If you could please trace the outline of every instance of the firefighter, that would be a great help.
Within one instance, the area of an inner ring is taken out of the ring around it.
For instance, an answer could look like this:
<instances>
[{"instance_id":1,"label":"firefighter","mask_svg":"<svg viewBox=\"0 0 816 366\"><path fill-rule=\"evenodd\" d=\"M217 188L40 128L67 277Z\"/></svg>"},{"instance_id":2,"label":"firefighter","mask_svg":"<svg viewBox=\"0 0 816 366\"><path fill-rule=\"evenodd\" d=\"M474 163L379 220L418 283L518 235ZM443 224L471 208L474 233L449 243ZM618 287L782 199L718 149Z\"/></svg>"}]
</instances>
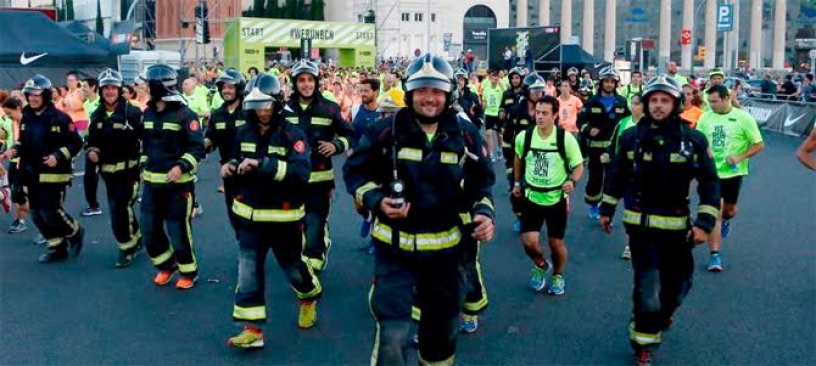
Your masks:
<instances>
[{"instance_id":1,"label":"firefighter","mask_svg":"<svg viewBox=\"0 0 816 366\"><path fill-rule=\"evenodd\" d=\"M71 183L72 173L72 160L79 152L83 144L81 138L68 115L58 110L52 101L52 83L47 77L37 74L25 83L22 90L28 104L23 110L19 139L17 143L10 151L9 156L19 158L20 184L26 187L33 221L46 241L47 251L39 257L39 263L49 263L64 260L70 255L77 256L83 248L84 229L62 208L67 186Z\"/></svg>"},{"instance_id":2,"label":"firefighter","mask_svg":"<svg viewBox=\"0 0 816 366\"><path fill-rule=\"evenodd\" d=\"M586 101L578 116L577 123L583 146L584 155L588 161L588 180L585 190L585 202L590 206L588 216L593 220L597 220L599 216L598 212L602 194L602 189L604 182L604 167L601 157L609 146L614 132L621 119L631 115L627 100L617 93L619 81L619 76L616 70L610 66L602 69L599 75L600 82L599 93Z\"/></svg>"},{"instance_id":3,"label":"firefighter","mask_svg":"<svg viewBox=\"0 0 816 366\"><path fill-rule=\"evenodd\" d=\"M142 142L143 167L142 176L144 183L141 205L141 230L147 252L158 272L154 279L154 285L163 286L170 282L176 271L181 272L175 286L179 289L188 289L193 287L197 278L198 268L192 238L191 220L194 198L194 175L199 162L204 156L204 144L200 124L195 113L183 104L183 99L177 90L178 76L175 70L166 65L152 65L145 71L151 98L144 115Z\"/></svg>"},{"instance_id":4,"label":"firefighter","mask_svg":"<svg viewBox=\"0 0 816 366\"><path fill-rule=\"evenodd\" d=\"M316 64L310 61L303 60L295 65L292 70L293 81L295 86L290 99L283 112L286 119L303 130L311 147L311 164L312 170L307 188L305 231L306 241L304 253L311 267L318 273L326 268L328 250L331 245L327 221L330 209L331 198L335 186L332 162L332 156L339 155L350 148L349 140L352 132L351 126L342 119L339 105L324 98L317 89L320 81L319 70Z\"/></svg>"},{"instance_id":5,"label":"firefighter","mask_svg":"<svg viewBox=\"0 0 816 366\"><path fill-rule=\"evenodd\" d=\"M138 223L133 207L137 199L139 182L140 137L143 131L141 110L124 99L122 91L123 81L121 73L108 68L99 75L99 92L102 103L95 110L91 111L89 131L87 142L88 159L99 166L106 188L111 219L112 230L117 241L118 253L115 266L119 268L127 267L141 250L141 243Z\"/></svg>"},{"instance_id":6,"label":"firefighter","mask_svg":"<svg viewBox=\"0 0 816 366\"><path fill-rule=\"evenodd\" d=\"M508 130L507 125L512 122L512 117L510 111L513 107L519 104L519 100L523 96L524 86L522 82L525 77L522 70L517 67L515 67L509 71L508 76L510 83L510 87L503 92L499 109L499 116L502 121L502 130L500 134L502 137L502 153L506 160L512 164L513 158L513 154L512 143L508 143L514 136L507 137L505 135Z\"/></svg>"},{"instance_id":7,"label":"firefighter","mask_svg":"<svg viewBox=\"0 0 816 366\"><path fill-rule=\"evenodd\" d=\"M246 80L240 72L233 68L228 68L216 81L216 88L223 103L214 110L209 118L204 141L206 150L211 151L218 148L220 166L231 160L236 146L235 138L237 129L245 123L245 115L242 109L242 103L245 91ZM232 201L234 196L229 181L225 179L223 190L229 220L234 225L234 218L232 212Z\"/></svg>"},{"instance_id":8,"label":"firefighter","mask_svg":"<svg viewBox=\"0 0 816 366\"><path fill-rule=\"evenodd\" d=\"M251 90L243 101L243 108L247 113L247 123L236 130L235 153L221 169L221 175L229 183L234 196L232 211L234 215L234 225L239 241L239 273L232 319L247 323L242 332L227 341L230 346L241 348L264 347L263 335L260 325L266 320L265 291L265 264L267 253L271 250L288 279L300 303L299 328L311 328L316 320L316 301L322 291L319 281L301 254L304 237L305 199L307 193L302 188L308 181L310 174L310 152L305 134L284 119L280 112L284 104L278 79L267 74L261 74L249 82Z\"/></svg>"},{"instance_id":9,"label":"firefighter","mask_svg":"<svg viewBox=\"0 0 816 366\"><path fill-rule=\"evenodd\" d=\"M625 207L623 221L629 240L634 277L633 300L633 319L629 326L630 340L637 365L649 365L651 353L661 342L661 333L673 323L673 315L691 288L694 266L692 252L694 246L706 241L715 224L720 199L719 182L707 140L703 134L688 127L679 116L682 111L683 91L678 82L664 73L648 82L644 89L643 98L646 114L635 127L624 131L610 167L609 177L604 186L600 223L605 232L611 233L613 215L618 201L623 198ZM692 225L688 198L691 179L698 181L699 204L696 218Z\"/></svg>"},{"instance_id":10,"label":"firefighter","mask_svg":"<svg viewBox=\"0 0 816 366\"><path fill-rule=\"evenodd\" d=\"M354 196L356 202L376 215L371 239L377 247L373 284L369 303L377 323L377 332L371 364L381 365L405 364L407 360L406 348L409 344L412 304L423 310L419 326L419 364L453 365L457 333L457 320L462 303L459 267L464 236L483 242L491 240L494 232L492 189L495 178L485 143L475 126L457 117L455 111L450 108L454 87L453 70L442 58L427 54L414 60L407 68L405 84L407 107L391 117L379 120L363 135L359 144L344 166L344 178L348 192Z\"/></svg>"}]
</instances>

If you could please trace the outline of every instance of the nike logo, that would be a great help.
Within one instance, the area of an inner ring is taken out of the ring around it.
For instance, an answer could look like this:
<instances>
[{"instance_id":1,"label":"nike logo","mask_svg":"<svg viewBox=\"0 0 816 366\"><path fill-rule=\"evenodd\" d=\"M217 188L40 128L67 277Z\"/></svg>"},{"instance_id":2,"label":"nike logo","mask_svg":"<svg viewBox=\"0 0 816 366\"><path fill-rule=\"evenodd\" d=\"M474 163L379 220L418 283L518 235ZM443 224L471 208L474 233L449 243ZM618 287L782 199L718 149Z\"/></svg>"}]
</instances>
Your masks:
<instances>
[{"instance_id":1,"label":"nike logo","mask_svg":"<svg viewBox=\"0 0 816 366\"><path fill-rule=\"evenodd\" d=\"M20 62L23 65L27 65L37 60L38 59L43 57L47 55L48 53L46 52L36 56L30 57L25 57L25 51L22 55L21 53Z\"/></svg>"},{"instance_id":2,"label":"nike logo","mask_svg":"<svg viewBox=\"0 0 816 366\"><path fill-rule=\"evenodd\" d=\"M805 115L806 114L802 114L795 118L791 118L791 116L786 117L786 119L783 125L784 127L788 127L794 124L804 117Z\"/></svg>"}]
</instances>

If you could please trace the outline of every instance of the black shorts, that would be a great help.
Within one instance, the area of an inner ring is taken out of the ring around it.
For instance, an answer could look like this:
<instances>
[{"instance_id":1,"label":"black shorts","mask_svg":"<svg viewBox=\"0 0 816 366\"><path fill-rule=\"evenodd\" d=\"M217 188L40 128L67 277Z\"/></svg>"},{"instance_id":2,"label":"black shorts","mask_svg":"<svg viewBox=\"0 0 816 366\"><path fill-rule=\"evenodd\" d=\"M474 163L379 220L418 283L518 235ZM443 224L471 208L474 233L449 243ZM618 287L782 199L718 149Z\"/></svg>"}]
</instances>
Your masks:
<instances>
[{"instance_id":1,"label":"black shorts","mask_svg":"<svg viewBox=\"0 0 816 366\"><path fill-rule=\"evenodd\" d=\"M724 203L733 204L737 204L743 176L737 176L732 178L720 179L720 185L721 197Z\"/></svg>"},{"instance_id":2,"label":"black shorts","mask_svg":"<svg viewBox=\"0 0 816 366\"><path fill-rule=\"evenodd\" d=\"M567 200L563 199L554 205L550 206L542 206L524 199L520 217L521 233L532 232L539 232L546 221L547 229L547 237L555 239L563 239L565 235L567 220Z\"/></svg>"},{"instance_id":3,"label":"black shorts","mask_svg":"<svg viewBox=\"0 0 816 366\"><path fill-rule=\"evenodd\" d=\"M494 130L499 131L502 127L502 123L501 119L497 116L485 116L485 126L486 130Z\"/></svg>"}]
</instances>

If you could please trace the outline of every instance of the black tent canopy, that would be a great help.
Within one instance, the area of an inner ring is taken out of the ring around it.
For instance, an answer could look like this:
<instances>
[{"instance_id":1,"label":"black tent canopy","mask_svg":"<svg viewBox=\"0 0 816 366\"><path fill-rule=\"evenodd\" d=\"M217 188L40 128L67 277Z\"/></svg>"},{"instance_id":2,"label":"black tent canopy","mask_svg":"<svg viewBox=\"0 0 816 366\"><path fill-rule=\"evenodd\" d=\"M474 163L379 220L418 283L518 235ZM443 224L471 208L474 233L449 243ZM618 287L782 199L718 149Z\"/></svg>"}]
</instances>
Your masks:
<instances>
[{"instance_id":1,"label":"black tent canopy","mask_svg":"<svg viewBox=\"0 0 816 366\"><path fill-rule=\"evenodd\" d=\"M584 69L594 73L598 67L603 64L609 64L597 60L589 53L578 45L572 44L562 44L553 48L549 51L541 56L536 62L535 69L540 72L549 72L552 68L557 68L561 71L562 75L566 75L566 71L570 68L574 67L579 70Z\"/></svg>"},{"instance_id":2,"label":"black tent canopy","mask_svg":"<svg viewBox=\"0 0 816 366\"><path fill-rule=\"evenodd\" d=\"M51 79L55 85L59 85L68 71L77 70L83 77L96 76L106 67L116 67L115 57L111 57L110 51L86 42L40 13L9 10L0 10L0 23L3 29L3 40L0 44L0 88L5 89L12 88L19 85L35 74L41 74Z\"/></svg>"}]
</instances>

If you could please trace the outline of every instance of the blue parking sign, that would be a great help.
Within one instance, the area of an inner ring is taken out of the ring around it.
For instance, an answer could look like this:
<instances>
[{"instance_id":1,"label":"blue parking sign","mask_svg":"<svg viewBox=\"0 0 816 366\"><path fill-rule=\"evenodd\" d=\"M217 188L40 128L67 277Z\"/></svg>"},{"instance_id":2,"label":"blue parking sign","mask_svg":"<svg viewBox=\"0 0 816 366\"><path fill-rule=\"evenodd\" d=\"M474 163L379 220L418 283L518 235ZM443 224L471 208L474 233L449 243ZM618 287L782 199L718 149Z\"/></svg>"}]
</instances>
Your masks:
<instances>
[{"instance_id":1,"label":"blue parking sign","mask_svg":"<svg viewBox=\"0 0 816 366\"><path fill-rule=\"evenodd\" d=\"M734 19L733 11L733 5L719 5L717 11L717 31L731 31L733 28L733 17Z\"/></svg>"}]
</instances>

